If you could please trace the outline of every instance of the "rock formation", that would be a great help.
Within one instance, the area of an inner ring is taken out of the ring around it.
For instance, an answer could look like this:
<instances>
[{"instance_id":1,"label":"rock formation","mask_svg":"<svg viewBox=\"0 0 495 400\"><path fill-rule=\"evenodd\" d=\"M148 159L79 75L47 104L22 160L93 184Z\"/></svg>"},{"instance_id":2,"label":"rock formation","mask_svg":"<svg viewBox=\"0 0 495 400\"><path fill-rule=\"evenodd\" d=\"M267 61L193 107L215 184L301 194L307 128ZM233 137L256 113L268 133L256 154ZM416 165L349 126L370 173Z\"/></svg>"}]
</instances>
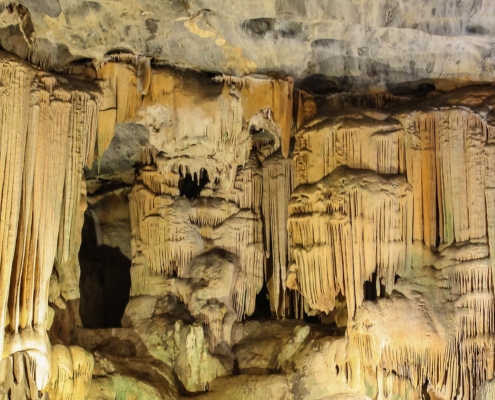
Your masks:
<instances>
[{"instance_id":1,"label":"rock formation","mask_svg":"<svg viewBox=\"0 0 495 400\"><path fill-rule=\"evenodd\" d=\"M308 1L226 2L197 1L165 2L25 0L0 6L0 323L5 331L0 337L0 399L111 400L245 399L316 400L491 400L495 370L495 92L493 68L493 5L488 1L453 3L343 1L338 4Z\"/></svg>"}]
</instances>

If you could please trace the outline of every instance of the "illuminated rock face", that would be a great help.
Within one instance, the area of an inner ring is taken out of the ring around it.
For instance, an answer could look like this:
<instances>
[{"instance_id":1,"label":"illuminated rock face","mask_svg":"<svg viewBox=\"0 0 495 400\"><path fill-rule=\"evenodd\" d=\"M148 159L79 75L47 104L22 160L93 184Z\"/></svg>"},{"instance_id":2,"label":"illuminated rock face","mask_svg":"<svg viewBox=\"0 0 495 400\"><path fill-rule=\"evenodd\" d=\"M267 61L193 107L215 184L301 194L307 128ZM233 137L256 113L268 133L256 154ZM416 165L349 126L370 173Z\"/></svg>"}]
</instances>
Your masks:
<instances>
[{"instance_id":1,"label":"illuminated rock face","mask_svg":"<svg viewBox=\"0 0 495 400\"><path fill-rule=\"evenodd\" d=\"M225 76L161 66L154 58L120 52L86 64L67 67L65 75L53 75L7 53L0 53L0 320L5 332L1 337L0 397L10 399L177 399L194 395L204 399L422 399L464 400L490 397L495 369L493 254L495 243L495 128L492 124L495 90L492 86L472 86L450 91L319 95L307 92L292 77ZM298 29L286 21L245 22L244 29L272 28L264 37ZM220 33L208 34L203 22L207 11L180 22L194 34L221 39ZM2 16L22 16L27 40L29 26L22 7L8 6ZM58 2L38 3L43 12L56 15ZM85 3L96 14L99 2ZM69 14L69 2L59 4ZM442 87L452 89L458 82Z\"/></svg>"},{"instance_id":2,"label":"illuminated rock face","mask_svg":"<svg viewBox=\"0 0 495 400\"><path fill-rule=\"evenodd\" d=\"M6 54L2 54L1 67L1 122L0 167L1 171L0 186L2 195L0 227L2 234L0 268L1 295L0 320L5 332L0 341L3 358L10 359L16 376L23 369L32 394L45 388L50 377L51 347L46 330L49 301L65 306L61 296L67 301L78 297L78 235L81 225L78 221L85 207L85 202L81 203L82 167L92 161L96 139L97 95L90 90L79 90ZM35 382L37 388L33 393L31 380ZM53 269L56 274L55 279L50 279ZM49 283L53 290L48 290Z\"/></svg>"},{"instance_id":3,"label":"illuminated rock face","mask_svg":"<svg viewBox=\"0 0 495 400\"><path fill-rule=\"evenodd\" d=\"M292 287L300 290L311 307L327 312L333 308L337 295L345 295L349 320L346 336L349 342L348 363L353 383L360 387L374 387L371 392L380 396L397 393L406 398L419 398L425 381L430 391L440 398L474 398L476 386L493 376L494 360L490 353L493 332L493 222L493 128L488 122L493 88L481 87L471 92L465 90L398 111L380 112L364 110L349 111L333 117L322 117L308 124L296 134L295 168L296 186L291 198L288 225L293 261L289 278ZM363 286L366 280L376 280L377 302L366 302Z\"/></svg>"}]
</instances>

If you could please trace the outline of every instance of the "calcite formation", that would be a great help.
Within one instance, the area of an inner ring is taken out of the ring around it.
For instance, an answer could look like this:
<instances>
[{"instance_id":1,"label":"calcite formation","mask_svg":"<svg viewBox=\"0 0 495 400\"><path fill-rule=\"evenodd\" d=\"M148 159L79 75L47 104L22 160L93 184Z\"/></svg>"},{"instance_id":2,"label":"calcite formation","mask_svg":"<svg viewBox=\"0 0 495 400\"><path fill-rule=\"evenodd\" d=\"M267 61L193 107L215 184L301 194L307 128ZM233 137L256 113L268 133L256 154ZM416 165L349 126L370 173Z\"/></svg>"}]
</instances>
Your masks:
<instances>
[{"instance_id":1,"label":"calcite formation","mask_svg":"<svg viewBox=\"0 0 495 400\"><path fill-rule=\"evenodd\" d=\"M295 174L299 183L291 197L288 226L293 257L290 282L302 292L312 307L326 312L333 308L338 295L345 295L349 319L347 334L349 342L351 375L361 386L376 382L379 397L397 393L406 398L419 398L425 381L438 398L475 398L475 387L493 374L493 360L487 352L493 331L493 301L491 247L491 175L493 128L482 108L490 109L492 87L479 87L473 94L465 91L447 95L404 110L382 113L356 110L311 122L296 134ZM363 283L367 280L376 282L375 296L384 297L376 303L364 302Z\"/></svg>"},{"instance_id":2,"label":"calcite formation","mask_svg":"<svg viewBox=\"0 0 495 400\"><path fill-rule=\"evenodd\" d=\"M220 2L203 1L165 2L27 0L0 6L0 150L0 324L5 331L0 337L0 399L110 400L249 399L312 400L486 400L494 397L495 352L495 87L493 83L493 5L488 1L453 3L343 1L338 4L312 1Z\"/></svg>"}]
</instances>

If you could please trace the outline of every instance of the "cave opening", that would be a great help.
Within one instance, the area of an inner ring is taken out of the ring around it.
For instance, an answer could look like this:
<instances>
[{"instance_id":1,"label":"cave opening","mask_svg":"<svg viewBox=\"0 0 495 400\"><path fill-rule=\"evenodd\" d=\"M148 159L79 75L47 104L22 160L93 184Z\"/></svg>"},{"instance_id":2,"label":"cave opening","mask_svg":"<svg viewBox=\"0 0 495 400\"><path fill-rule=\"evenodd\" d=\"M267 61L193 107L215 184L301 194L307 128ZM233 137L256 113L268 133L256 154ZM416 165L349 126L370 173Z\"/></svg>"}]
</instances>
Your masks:
<instances>
[{"instance_id":1,"label":"cave opening","mask_svg":"<svg viewBox=\"0 0 495 400\"><path fill-rule=\"evenodd\" d=\"M270 319L273 317L270 304L268 288L265 281L262 288L256 296L255 305L255 309L252 315L246 317L246 320L251 320Z\"/></svg>"},{"instance_id":2,"label":"cave opening","mask_svg":"<svg viewBox=\"0 0 495 400\"><path fill-rule=\"evenodd\" d=\"M270 319L275 317L275 313L271 309L270 298L267 283L271 278L273 273L273 258L270 256L266 261L265 275L262 288L256 296L255 305L255 309L252 315L246 317L246 320Z\"/></svg>"},{"instance_id":3,"label":"cave opening","mask_svg":"<svg viewBox=\"0 0 495 400\"><path fill-rule=\"evenodd\" d=\"M90 212L85 212L84 223L82 231L82 240L79 255L81 274L79 283L81 296L80 301L80 314L83 327L93 329L121 327L121 320L128 302L131 285L130 271L131 260L122 253L120 249L103 244L99 244L97 238L97 227Z\"/></svg>"},{"instance_id":4,"label":"cave opening","mask_svg":"<svg viewBox=\"0 0 495 400\"><path fill-rule=\"evenodd\" d=\"M309 324L321 324L320 314L314 315L310 315L305 312L304 311L303 318L304 322L305 322Z\"/></svg>"},{"instance_id":5,"label":"cave opening","mask_svg":"<svg viewBox=\"0 0 495 400\"><path fill-rule=\"evenodd\" d=\"M365 281L363 286L364 300L374 301L380 298L385 298L385 287L379 279L376 272L374 272L370 280Z\"/></svg>"},{"instance_id":6,"label":"cave opening","mask_svg":"<svg viewBox=\"0 0 495 400\"><path fill-rule=\"evenodd\" d=\"M186 173L184 176L181 171L178 187L179 185L180 196L184 196L188 199L191 200L199 197L201 192L210 181L208 175L207 171L205 169L201 169L199 174L199 179L196 173L193 177L190 173Z\"/></svg>"}]
</instances>

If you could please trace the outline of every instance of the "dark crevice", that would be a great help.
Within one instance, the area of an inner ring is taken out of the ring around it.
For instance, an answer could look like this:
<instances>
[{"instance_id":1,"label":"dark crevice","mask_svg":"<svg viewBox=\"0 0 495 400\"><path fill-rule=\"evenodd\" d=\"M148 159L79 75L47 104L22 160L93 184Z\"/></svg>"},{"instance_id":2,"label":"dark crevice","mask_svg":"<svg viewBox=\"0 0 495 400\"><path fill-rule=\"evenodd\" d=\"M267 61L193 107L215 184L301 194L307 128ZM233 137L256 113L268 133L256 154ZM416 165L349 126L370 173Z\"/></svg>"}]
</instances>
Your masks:
<instances>
[{"instance_id":1,"label":"dark crevice","mask_svg":"<svg viewBox=\"0 0 495 400\"><path fill-rule=\"evenodd\" d=\"M364 298L365 300L374 301L380 298L385 298L385 287L380 280L379 285L379 293L377 287L377 281L378 277L376 272L374 272L371 277L371 281L365 281L363 286ZM396 280L397 282L397 275Z\"/></svg>"},{"instance_id":2,"label":"dark crevice","mask_svg":"<svg viewBox=\"0 0 495 400\"><path fill-rule=\"evenodd\" d=\"M390 93L397 96L413 96L423 98L431 92L436 90L436 86L432 83L427 82L423 82L415 86L406 86L408 85L394 87L389 89Z\"/></svg>"},{"instance_id":3,"label":"dark crevice","mask_svg":"<svg viewBox=\"0 0 495 400\"><path fill-rule=\"evenodd\" d=\"M311 93L318 96L325 96L343 92L344 88L340 84L335 82L326 76L321 74L314 74L296 82L296 87L304 92Z\"/></svg>"},{"instance_id":4,"label":"dark crevice","mask_svg":"<svg viewBox=\"0 0 495 400\"><path fill-rule=\"evenodd\" d=\"M134 54L131 49L125 48L115 48L110 50L105 53L105 56L109 56L123 54L129 54L133 55Z\"/></svg>"},{"instance_id":5,"label":"dark crevice","mask_svg":"<svg viewBox=\"0 0 495 400\"><path fill-rule=\"evenodd\" d=\"M79 256L81 270L80 285L81 298L80 303L80 314L82 322L84 328L98 329L102 328L121 327L121 321L125 308L128 303L131 283L130 274L131 261L119 249L105 245L98 245L97 240L95 222L87 211L85 218L82 234L82 241Z\"/></svg>"},{"instance_id":6,"label":"dark crevice","mask_svg":"<svg viewBox=\"0 0 495 400\"><path fill-rule=\"evenodd\" d=\"M309 324L316 324L320 325L321 323L320 314L312 316L307 314L305 311L303 317L304 322L305 322Z\"/></svg>"},{"instance_id":7,"label":"dark crevice","mask_svg":"<svg viewBox=\"0 0 495 400\"><path fill-rule=\"evenodd\" d=\"M236 357L233 361L233 375L239 375L240 373L239 361Z\"/></svg>"},{"instance_id":8,"label":"dark crevice","mask_svg":"<svg viewBox=\"0 0 495 400\"><path fill-rule=\"evenodd\" d=\"M270 305L269 294L267 286L265 281L262 288L256 297L255 310L251 316L247 316L245 320L251 320L270 319L273 317Z\"/></svg>"},{"instance_id":9,"label":"dark crevice","mask_svg":"<svg viewBox=\"0 0 495 400\"><path fill-rule=\"evenodd\" d=\"M202 169L198 177L196 173L194 177L189 173L185 173L185 177L181 172L181 176L179 180L179 186L180 196L184 196L190 200L199 197L202 190L210 181L206 170Z\"/></svg>"},{"instance_id":10,"label":"dark crevice","mask_svg":"<svg viewBox=\"0 0 495 400\"><path fill-rule=\"evenodd\" d=\"M431 400L431 397L428 392L429 381L427 380L426 380L423 385L422 388L422 399L425 400Z\"/></svg>"},{"instance_id":11,"label":"dark crevice","mask_svg":"<svg viewBox=\"0 0 495 400\"><path fill-rule=\"evenodd\" d=\"M75 58L67 65L70 66L78 66L82 65L84 66L89 65L93 65L93 60L92 58L84 57L77 57L79 58ZM103 111L101 108L100 111Z\"/></svg>"}]
</instances>

